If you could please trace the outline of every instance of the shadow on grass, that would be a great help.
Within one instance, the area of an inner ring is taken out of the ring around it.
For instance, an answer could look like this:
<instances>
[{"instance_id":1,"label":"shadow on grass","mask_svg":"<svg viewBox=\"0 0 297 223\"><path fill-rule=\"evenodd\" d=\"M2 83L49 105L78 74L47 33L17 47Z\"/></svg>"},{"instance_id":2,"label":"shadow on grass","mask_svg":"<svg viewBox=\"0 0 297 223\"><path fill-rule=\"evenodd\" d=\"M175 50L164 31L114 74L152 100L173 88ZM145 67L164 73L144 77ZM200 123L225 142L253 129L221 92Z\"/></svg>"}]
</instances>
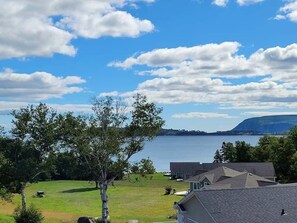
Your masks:
<instances>
[{"instance_id":1,"label":"shadow on grass","mask_svg":"<svg viewBox=\"0 0 297 223\"><path fill-rule=\"evenodd\" d=\"M78 189L73 189L62 191L60 192L63 193L73 193L88 192L97 190L99 189L93 188L76 188Z\"/></svg>"}]
</instances>

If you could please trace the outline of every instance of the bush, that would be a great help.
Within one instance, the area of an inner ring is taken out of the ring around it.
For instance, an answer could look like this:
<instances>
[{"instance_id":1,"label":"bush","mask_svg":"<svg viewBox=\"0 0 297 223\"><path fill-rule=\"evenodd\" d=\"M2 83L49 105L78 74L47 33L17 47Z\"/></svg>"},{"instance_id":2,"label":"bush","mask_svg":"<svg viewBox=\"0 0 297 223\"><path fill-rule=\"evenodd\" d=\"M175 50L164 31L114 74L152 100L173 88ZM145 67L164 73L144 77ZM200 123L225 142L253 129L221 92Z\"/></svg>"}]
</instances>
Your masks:
<instances>
[{"instance_id":1,"label":"bush","mask_svg":"<svg viewBox=\"0 0 297 223\"><path fill-rule=\"evenodd\" d=\"M166 186L165 189L165 195L170 195L172 190L172 187L170 186Z\"/></svg>"},{"instance_id":2,"label":"bush","mask_svg":"<svg viewBox=\"0 0 297 223\"><path fill-rule=\"evenodd\" d=\"M15 223L40 223L42 222L44 218L42 215L41 211L33 206L31 206L26 210L28 211L22 211L20 207L17 207L14 212L13 216L15 221Z\"/></svg>"}]
</instances>

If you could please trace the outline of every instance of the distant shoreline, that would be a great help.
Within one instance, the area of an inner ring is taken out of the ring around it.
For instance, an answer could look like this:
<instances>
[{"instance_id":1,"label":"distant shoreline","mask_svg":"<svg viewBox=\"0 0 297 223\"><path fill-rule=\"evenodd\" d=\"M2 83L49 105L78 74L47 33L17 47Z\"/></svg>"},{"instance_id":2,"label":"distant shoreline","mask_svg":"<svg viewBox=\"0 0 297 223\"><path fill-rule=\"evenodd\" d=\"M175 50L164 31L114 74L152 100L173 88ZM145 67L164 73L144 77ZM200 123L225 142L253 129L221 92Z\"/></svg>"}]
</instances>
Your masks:
<instances>
[{"instance_id":1,"label":"distant shoreline","mask_svg":"<svg viewBox=\"0 0 297 223\"><path fill-rule=\"evenodd\" d=\"M185 130L167 129L162 129L158 135L159 136L209 136L228 136L245 135L243 136L250 135L261 136L270 135L274 136L281 135L283 136L287 134L283 132L267 133L248 132L224 131L221 131L208 133L208 132L193 130Z\"/></svg>"}]
</instances>

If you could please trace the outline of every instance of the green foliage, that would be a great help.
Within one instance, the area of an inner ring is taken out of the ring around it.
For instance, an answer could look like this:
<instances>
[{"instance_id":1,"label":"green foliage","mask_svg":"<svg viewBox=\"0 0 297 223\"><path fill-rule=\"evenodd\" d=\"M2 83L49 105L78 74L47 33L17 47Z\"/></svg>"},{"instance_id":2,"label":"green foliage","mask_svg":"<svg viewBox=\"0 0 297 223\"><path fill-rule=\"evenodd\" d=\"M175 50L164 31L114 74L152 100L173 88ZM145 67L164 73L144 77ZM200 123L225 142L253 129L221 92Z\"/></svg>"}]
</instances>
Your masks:
<instances>
[{"instance_id":1,"label":"green foliage","mask_svg":"<svg viewBox=\"0 0 297 223\"><path fill-rule=\"evenodd\" d=\"M40 223L42 222L44 218L40 210L31 205L31 207L30 205L26 211L24 211L19 207L16 208L13 215L15 222L16 223Z\"/></svg>"},{"instance_id":2,"label":"green foliage","mask_svg":"<svg viewBox=\"0 0 297 223\"><path fill-rule=\"evenodd\" d=\"M251 146L243 141L236 141L235 144L229 142L227 143L223 142L222 145L222 147L220 151L217 150L214 157L214 162L249 162L251 159Z\"/></svg>"},{"instance_id":3,"label":"green foliage","mask_svg":"<svg viewBox=\"0 0 297 223\"><path fill-rule=\"evenodd\" d=\"M252 147L248 144L243 141L237 141L235 142L236 158L236 162L250 162L251 160L251 156L250 152Z\"/></svg>"},{"instance_id":4,"label":"green foliage","mask_svg":"<svg viewBox=\"0 0 297 223\"><path fill-rule=\"evenodd\" d=\"M88 167L86 163L84 162L83 157L81 157L76 154L72 151L68 151L64 152L56 153L54 157L53 164L55 166L55 170L53 174L51 175L51 179L56 180L88 180L92 179L91 171L88 171Z\"/></svg>"},{"instance_id":5,"label":"green foliage","mask_svg":"<svg viewBox=\"0 0 297 223\"><path fill-rule=\"evenodd\" d=\"M216 150L215 157L215 161L222 157L223 162L272 162L274 166L276 173L277 179L282 182L297 182L297 127L293 127L286 137L270 136L264 136L260 138L258 144L254 147L249 145L244 142L236 141L234 146L231 142L223 143L222 148L219 153Z\"/></svg>"},{"instance_id":6,"label":"green foliage","mask_svg":"<svg viewBox=\"0 0 297 223\"><path fill-rule=\"evenodd\" d=\"M157 171L156 170L153 164L153 161L148 158L146 160L144 157L141 161L134 164L130 167L130 170L132 173L144 175L149 174L153 174Z\"/></svg>"},{"instance_id":7,"label":"green foliage","mask_svg":"<svg viewBox=\"0 0 297 223\"><path fill-rule=\"evenodd\" d=\"M266 136L264 136L260 138L257 145L253 148L252 147L251 156L251 160L253 160L257 162L263 162L272 161L273 156L272 158L273 147L272 145L276 144L276 137Z\"/></svg>"},{"instance_id":8,"label":"green foliage","mask_svg":"<svg viewBox=\"0 0 297 223\"><path fill-rule=\"evenodd\" d=\"M222 163L223 161L223 157L219 150L216 150L214 157L214 159L213 163Z\"/></svg>"},{"instance_id":9,"label":"green foliage","mask_svg":"<svg viewBox=\"0 0 297 223\"><path fill-rule=\"evenodd\" d=\"M222 161L225 162L236 162L237 157L236 156L236 150L233 144L234 143L226 142L228 143L223 142L222 145L220 152L221 152Z\"/></svg>"},{"instance_id":10,"label":"green foliage","mask_svg":"<svg viewBox=\"0 0 297 223\"><path fill-rule=\"evenodd\" d=\"M11 131L14 137L31 147L41 152L41 158L45 158L49 152L53 151L57 141L59 137L57 129L57 116L56 112L45 104L41 103L37 106L30 105L25 108L21 108L20 110L15 110L11 113L14 117L13 122L13 127Z\"/></svg>"},{"instance_id":11,"label":"green foliage","mask_svg":"<svg viewBox=\"0 0 297 223\"><path fill-rule=\"evenodd\" d=\"M293 146L296 151L297 149L297 126L296 126L294 127L293 127L290 131L288 135L288 140L290 140L290 142Z\"/></svg>"},{"instance_id":12,"label":"green foliage","mask_svg":"<svg viewBox=\"0 0 297 223\"><path fill-rule=\"evenodd\" d=\"M7 186L4 182L3 184L3 180L0 180L0 199L8 200L6 199L8 199L10 194L7 189ZM4 166L6 166L7 161L2 153L0 151L0 179L5 177L5 171Z\"/></svg>"},{"instance_id":13,"label":"green foliage","mask_svg":"<svg viewBox=\"0 0 297 223\"><path fill-rule=\"evenodd\" d=\"M29 183L37 182L41 174L53 169L52 159L51 158L58 140L59 136L57 133L56 113L44 104L40 104L34 107L33 105L11 112L14 118L12 122L13 124L11 132L12 136L11 139L1 133L0 142L0 152L2 159L0 156L0 187L4 188L6 192L13 193L17 193L22 195L22 208L24 212L26 209L26 197L24 192L26 187Z\"/></svg>"}]
</instances>

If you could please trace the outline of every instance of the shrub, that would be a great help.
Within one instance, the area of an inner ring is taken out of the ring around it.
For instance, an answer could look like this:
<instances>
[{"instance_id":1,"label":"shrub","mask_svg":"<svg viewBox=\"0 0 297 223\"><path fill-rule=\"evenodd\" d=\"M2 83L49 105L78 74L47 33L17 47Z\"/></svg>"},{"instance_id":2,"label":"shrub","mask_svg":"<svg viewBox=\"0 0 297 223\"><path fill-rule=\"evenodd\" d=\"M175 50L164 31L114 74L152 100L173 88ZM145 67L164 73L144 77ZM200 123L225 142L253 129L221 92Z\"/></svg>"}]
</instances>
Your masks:
<instances>
[{"instance_id":1,"label":"shrub","mask_svg":"<svg viewBox=\"0 0 297 223\"><path fill-rule=\"evenodd\" d=\"M165 189L165 195L170 195L172 190L172 187L170 186L166 186Z\"/></svg>"},{"instance_id":2,"label":"shrub","mask_svg":"<svg viewBox=\"0 0 297 223\"><path fill-rule=\"evenodd\" d=\"M20 207L17 207L14 212L13 216L15 221L15 223L40 223L42 222L44 218L40 210L31 205L27 210L28 211L22 211Z\"/></svg>"}]
</instances>

